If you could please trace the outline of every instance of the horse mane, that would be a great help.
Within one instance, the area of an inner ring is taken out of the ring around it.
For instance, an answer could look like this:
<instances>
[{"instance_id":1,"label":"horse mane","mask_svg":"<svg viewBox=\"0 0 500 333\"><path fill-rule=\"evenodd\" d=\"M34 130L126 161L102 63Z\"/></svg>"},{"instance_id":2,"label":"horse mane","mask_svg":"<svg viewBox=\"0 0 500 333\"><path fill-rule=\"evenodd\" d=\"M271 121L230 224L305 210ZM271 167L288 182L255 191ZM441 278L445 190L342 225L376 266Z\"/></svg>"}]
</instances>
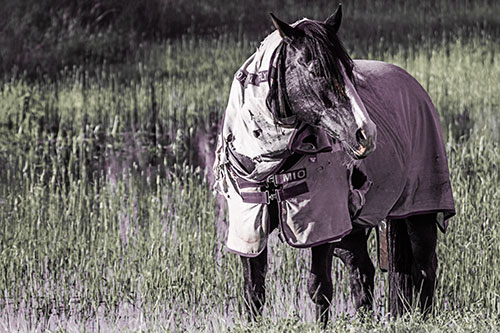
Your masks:
<instances>
[{"instance_id":1,"label":"horse mane","mask_svg":"<svg viewBox=\"0 0 500 333\"><path fill-rule=\"evenodd\" d=\"M296 28L300 29L304 34L305 38L305 44L314 59L318 59L321 72L331 84L331 88L339 98L348 99L345 90L345 84L342 72L344 69L348 78L355 84L354 75L353 76L354 63L334 31L331 30L329 25L324 24L317 21L305 20L297 24ZM285 74L286 52L287 44L282 41L273 55L268 76L270 91L267 97L266 102L269 108L272 112L278 124L282 126L295 126L296 120L290 108L286 91ZM276 67L272 68L274 63L276 63Z\"/></svg>"},{"instance_id":2,"label":"horse mane","mask_svg":"<svg viewBox=\"0 0 500 333\"><path fill-rule=\"evenodd\" d=\"M285 74L286 70L285 66L286 62L286 44L282 41L275 51L272 57L269 70L268 81L270 89L266 99L266 104L273 115L276 123L282 126L289 127L294 127L297 121L292 112L286 91L286 87ZM274 61L277 56L276 67L273 67Z\"/></svg>"}]
</instances>

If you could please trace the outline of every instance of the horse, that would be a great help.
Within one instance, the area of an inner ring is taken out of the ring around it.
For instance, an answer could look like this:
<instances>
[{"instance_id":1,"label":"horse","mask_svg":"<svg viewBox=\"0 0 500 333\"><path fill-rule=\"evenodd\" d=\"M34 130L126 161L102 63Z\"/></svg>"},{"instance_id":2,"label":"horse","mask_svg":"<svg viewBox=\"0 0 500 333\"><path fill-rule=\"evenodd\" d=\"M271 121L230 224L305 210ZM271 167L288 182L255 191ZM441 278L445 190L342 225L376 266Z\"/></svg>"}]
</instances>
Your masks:
<instances>
[{"instance_id":1,"label":"horse","mask_svg":"<svg viewBox=\"0 0 500 333\"><path fill-rule=\"evenodd\" d=\"M438 115L427 93L411 75L397 66L379 61L351 59L337 35L342 19L342 8L340 4L338 9L324 21L304 19L290 25L270 14L276 30L264 40L255 54L247 60L235 76L219 139L214 167L217 188L227 197L229 221L227 249L241 256L244 280L244 296L250 319L260 316L265 302L265 280L267 268L267 235L277 228L286 242L295 247L310 247L312 255L307 291L316 307L316 318L325 327L329 319L329 306L333 298L332 261L336 256L347 266L354 307L358 311L372 310L375 268L368 254L367 239L371 229L377 230L380 242L380 253L387 253L389 280L389 310L392 316L402 315L415 294L419 294L418 305L425 314L432 310L436 278L437 258L436 254L437 230L445 231L448 221L455 213L445 149Z\"/></svg>"}]
</instances>

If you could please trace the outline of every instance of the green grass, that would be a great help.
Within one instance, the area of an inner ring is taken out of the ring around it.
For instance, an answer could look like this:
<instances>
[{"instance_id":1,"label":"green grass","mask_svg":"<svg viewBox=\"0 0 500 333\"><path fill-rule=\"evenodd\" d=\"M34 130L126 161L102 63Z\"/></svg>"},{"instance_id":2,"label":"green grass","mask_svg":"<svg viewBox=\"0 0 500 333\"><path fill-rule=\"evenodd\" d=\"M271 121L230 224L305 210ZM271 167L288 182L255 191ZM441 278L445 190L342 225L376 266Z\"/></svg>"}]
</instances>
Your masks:
<instances>
[{"instance_id":1,"label":"green grass","mask_svg":"<svg viewBox=\"0 0 500 333\"><path fill-rule=\"evenodd\" d=\"M216 212L216 201L205 179L202 148L212 147L212 127L224 110L233 74L259 43L254 40L224 36L216 39L188 37L152 46L131 65L106 65L68 68L59 73L60 79L32 82L21 79L5 79L0 94L0 331L84 330L147 331L321 331L313 322L314 308L305 290L310 251L290 249L271 236L271 256L267 282L268 298L262 322L248 324L244 316L239 258L223 250L225 222ZM473 37L422 41L414 46L385 41L345 41L353 57L380 59L399 64L418 79L431 96L439 112L445 134L457 214L446 235L440 235L438 253L440 263L435 316L424 323L416 312L395 322L370 320L363 322L340 313L352 313L346 272L337 261L334 266L334 318L328 327L333 331L458 331L500 331L500 277L499 154L500 46L490 34L477 32ZM383 317L387 309L384 294L387 284L385 276L377 273L377 315Z\"/></svg>"}]
</instances>

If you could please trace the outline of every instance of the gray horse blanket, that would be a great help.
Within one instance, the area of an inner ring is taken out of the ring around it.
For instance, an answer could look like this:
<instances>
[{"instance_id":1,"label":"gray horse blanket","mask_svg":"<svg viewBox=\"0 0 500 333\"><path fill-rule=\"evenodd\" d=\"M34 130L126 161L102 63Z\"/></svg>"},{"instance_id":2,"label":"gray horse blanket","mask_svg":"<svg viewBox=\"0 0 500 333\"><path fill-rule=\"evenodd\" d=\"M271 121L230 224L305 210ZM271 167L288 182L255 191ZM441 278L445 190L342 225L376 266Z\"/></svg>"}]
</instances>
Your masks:
<instances>
[{"instance_id":1,"label":"gray horse blanket","mask_svg":"<svg viewBox=\"0 0 500 333\"><path fill-rule=\"evenodd\" d=\"M361 198L357 202L363 202L362 193L357 189L351 189L349 182L350 170L343 162L346 158L341 146L322 131L303 124L295 127L283 127L277 124L273 115L266 102L272 78L269 74L273 66L273 55L283 39L276 30L264 40L258 50L243 65L237 72L233 82L216 153L214 172L216 179L216 187L227 199L229 225L226 245L229 251L248 256L256 256L265 248L270 230L270 219L268 207L272 195L276 196L279 206L279 225L284 240L293 247L308 247L340 239L351 231L352 227L348 203L348 196ZM293 152L304 156L286 171L281 168ZM270 175L273 184L280 187L274 193L266 189Z\"/></svg>"}]
</instances>

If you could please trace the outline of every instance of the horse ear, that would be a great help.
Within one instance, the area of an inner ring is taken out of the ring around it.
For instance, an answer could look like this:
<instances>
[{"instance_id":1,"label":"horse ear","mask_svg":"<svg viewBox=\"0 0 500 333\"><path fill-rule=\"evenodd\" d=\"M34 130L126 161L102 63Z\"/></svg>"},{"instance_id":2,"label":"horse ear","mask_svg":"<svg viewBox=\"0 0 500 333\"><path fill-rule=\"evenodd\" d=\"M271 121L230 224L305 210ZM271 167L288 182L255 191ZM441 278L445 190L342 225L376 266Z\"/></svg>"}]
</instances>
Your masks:
<instances>
[{"instance_id":1,"label":"horse ear","mask_svg":"<svg viewBox=\"0 0 500 333\"><path fill-rule=\"evenodd\" d=\"M342 5L343 4L339 3L337 10L329 17L324 21L325 24L331 26L333 30L335 33L339 30L342 18Z\"/></svg>"},{"instance_id":2,"label":"horse ear","mask_svg":"<svg viewBox=\"0 0 500 333\"><path fill-rule=\"evenodd\" d=\"M275 16L271 13L270 14L274 25L279 32L280 35L287 44L291 44L298 36L298 34L295 28L288 24L280 20Z\"/></svg>"}]
</instances>

